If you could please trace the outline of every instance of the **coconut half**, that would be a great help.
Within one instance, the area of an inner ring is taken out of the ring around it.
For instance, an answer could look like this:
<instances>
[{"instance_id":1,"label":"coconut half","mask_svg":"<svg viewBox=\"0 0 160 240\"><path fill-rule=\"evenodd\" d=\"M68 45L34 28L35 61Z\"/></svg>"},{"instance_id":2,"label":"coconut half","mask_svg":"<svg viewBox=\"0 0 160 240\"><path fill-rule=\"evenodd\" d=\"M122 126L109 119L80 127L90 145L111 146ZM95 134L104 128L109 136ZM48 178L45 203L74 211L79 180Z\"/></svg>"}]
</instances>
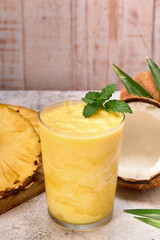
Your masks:
<instances>
[{"instance_id":1,"label":"coconut half","mask_svg":"<svg viewBox=\"0 0 160 240\"><path fill-rule=\"evenodd\" d=\"M146 98L142 98L136 97L136 98L129 99L124 100L129 104L133 111L133 114L126 115L126 120L124 128L121 156L118 175L118 186L144 190L151 188L160 186L160 104L156 101Z\"/></svg>"}]
</instances>

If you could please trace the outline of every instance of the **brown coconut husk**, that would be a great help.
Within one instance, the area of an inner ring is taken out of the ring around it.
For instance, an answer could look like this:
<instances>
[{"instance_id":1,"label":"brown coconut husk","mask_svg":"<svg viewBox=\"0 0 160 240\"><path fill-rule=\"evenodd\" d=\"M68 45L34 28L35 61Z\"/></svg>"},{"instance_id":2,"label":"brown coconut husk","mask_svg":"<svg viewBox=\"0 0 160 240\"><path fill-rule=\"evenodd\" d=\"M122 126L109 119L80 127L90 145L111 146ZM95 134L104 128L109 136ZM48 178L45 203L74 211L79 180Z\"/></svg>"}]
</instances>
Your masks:
<instances>
[{"instance_id":1,"label":"brown coconut husk","mask_svg":"<svg viewBox=\"0 0 160 240\"><path fill-rule=\"evenodd\" d=\"M135 181L131 181L128 179L123 179L120 177L118 177L118 182L117 186L120 187L133 189L138 190L144 191L152 188L156 188L160 186L160 173L158 173L158 174L154 176L149 180Z\"/></svg>"},{"instance_id":2,"label":"brown coconut husk","mask_svg":"<svg viewBox=\"0 0 160 240\"><path fill-rule=\"evenodd\" d=\"M140 73L133 78L137 83L138 83L153 96L153 98L159 102L160 102L160 94L156 85L152 76L151 71L148 71ZM131 95L130 95L126 89L127 88L123 88L121 91L120 95L120 99L123 100L127 98L131 98L135 96Z\"/></svg>"}]
</instances>

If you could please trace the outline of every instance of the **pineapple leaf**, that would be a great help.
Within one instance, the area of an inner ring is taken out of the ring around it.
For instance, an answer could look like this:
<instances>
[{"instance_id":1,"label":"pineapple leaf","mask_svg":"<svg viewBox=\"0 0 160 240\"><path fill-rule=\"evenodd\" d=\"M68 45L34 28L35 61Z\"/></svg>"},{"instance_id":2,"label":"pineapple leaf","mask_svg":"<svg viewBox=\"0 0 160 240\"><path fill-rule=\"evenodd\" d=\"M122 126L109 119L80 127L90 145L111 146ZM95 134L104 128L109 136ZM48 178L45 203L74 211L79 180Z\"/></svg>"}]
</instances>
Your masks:
<instances>
[{"instance_id":1,"label":"pineapple leaf","mask_svg":"<svg viewBox=\"0 0 160 240\"><path fill-rule=\"evenodd\" d=\"M152 59L148 57L146 57L147 62L151 71L153 78L156 84L159 91L160 93L160 69Z\"/></svg>"},{"instance_id":2,"label":"pineapple leaf","mask_svg":"<svg viewBox=\"0 0 160 240\"><path fill-rule=\"evenodd\" d=\"M137 219L143 222L155 227L160 229L160 220L158 219L147 218L139 217L134 217Z\"/></svg>"},{"instance_id":3,"label":"pineapple leaf","mask_svg":"<svg viewBox=\"0 0 160 240\"><path fill-rule=\"evenodd\" d=\"M124 210L124 212L140 216L147 217L151 218L160 219L160 209L126 209L128 210Z\"/></svg>"},{"instance_id":4,"label":"pineapple leaf","mask_svg":"<svg viewBox=\"0 0 160 240\"><path fill-rule=\"evenodd\" d=\"M115 65L113 63L112 66L115 72L125 87L129 93L129 94L134 95L136 95L140 97L148 97L153 99L153 97L140 85L135 81L128 75Z\"/></svg>"}]
</instances>

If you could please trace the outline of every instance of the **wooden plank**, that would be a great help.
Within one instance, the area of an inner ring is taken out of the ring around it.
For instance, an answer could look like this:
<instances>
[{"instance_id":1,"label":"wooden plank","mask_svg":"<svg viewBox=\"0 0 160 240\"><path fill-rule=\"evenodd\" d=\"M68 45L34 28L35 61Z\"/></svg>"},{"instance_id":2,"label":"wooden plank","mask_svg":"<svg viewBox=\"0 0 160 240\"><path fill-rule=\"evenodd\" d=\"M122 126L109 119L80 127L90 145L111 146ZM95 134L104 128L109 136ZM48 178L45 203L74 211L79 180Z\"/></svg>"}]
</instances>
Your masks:
<instances>
[{"instance_id":1,"label":"wooden plank","mask_svg":"<svg viewBox=\"0 0 160 240\"><path fill-rule=\"evenodd\" d=\"M1 0L0 3L0 8L1 12L0 17L0 89L24 89L24 85L23 62L23 50L22 27L22 15L21 0Z\"/></svg>"},{"instance_id":2,"label":"wooden plank","mask_svg":"<svg viewBox=\"0 0 160 240\"><path fill-rule=\"evenodd\" d=\"M134 75L140 71L144 71L147 67L145 60L145 55L151 55L152 29L153 7L153 1L143 0L135 0L131 2L126 0L111 0L113 1L105 0L101 1L95 0L78 0L73 2L73 24L72 22L73 30L73 77L74 89L100 89L108 83L120 83L110 65L110 62L113 62L121 67L131 75Z\"/></svg>"},{"instance_id":3,"label":"wooden plank","mask_svg":"<svg viewBox=\"0 0 160 240\"><path fill-rule=\"evenodd\" d=\"M132 1L124 0L123 13L123 20L121 30L118 35L118 47L117 49L118 53L116 59L114 55L113 61L121 67L127 73L132 76L137 75L137 73L142 72L149 69L146 63L145 56L151 56L152 44L153 19L153 13L154 1L142 0L141 1L137 0ZM111 70L108 77L114 81L115 81L115 76Z\"/></svg>"},{"instance_id":4,"label":"wooden plank","mask_svg":"<svg viewBox=\"0 0 160 240\"><path fill-rule=\"evenodd\" d=\"M108 83L120 83L118 79L110 66L110 62L114 62L131 75L135 75L140 71L144 71L148 69L145 59L146 55L151 56L153 47L153 55L156 61L159 61L159 46L160 30L159 26L160 22L159 10L160 0L155 0L155 20L154 25L155 29L152 43L153 24L154 14L154 0L135 0L131 2L126 0L67 0L29 0L25 1L17 0L0 0L0 8L3 12L0 16L0 89L22 89L26 86L27 89L47 89L62 90L73 89L77 90L90 89L100 89ZM24 33L22 38L22 23L24 20ZM24 42L24 64L23 61L23 40Z\"/></svg>"},{"instance_id":5,"label":"wooden plank","mask_svg":"<svg viewBox=\"0 0 160 240\"><path fill-rule=\"evenodd\" d=\"M27 201L32 198L43 192L44 192L45 188L44 182L44 178L43 167L41 163L41 166L33 177L33 179L28 188L18 191L15 193L11 195L7 196L4 198L0 199L0 214L1 214L17 206L26 201Z\"/></svg>"},{"instance_id":6,"label":"wooden plank","mask_svg":"<svg viewBox=\"0 0 160 240\"><path fill-rule=\"evenodd\" d=\"M108 12L108 1L88 0L78 0L73 2L73 41L73 77L74 89L99 89L103 87L107 82L108 60L107 52L108 44L108 40L109 40L107 31L108 27L108 20L107 16Z\"/></svg>"},{"instance_id":7,"label":"wooden plank","mask_svg":"<svg viewBox=\"0 0 160 240\"><path fill-rule=\"evenodd\" d=\"M26 89L46 89L52 90L62 89L60 90L72 89L72 66L71 59L72 61L71 46L71 7L70 0L33 0L24 1L24 24L25 46L25 69Z\"/></svg>"},{"instance_id":8,"label":"wooden plank","mask_svg":"<svg viewBox=\"0 0 160 240\"><path fill-rule=\"evenodd\" d=\"M153 53L152 51L152 56L156 63L160 66L160 0L155 0L154 11L154 21L153 25L154 29L153 34L153 43L152 47Z\"/></svg>"}]
</instances>

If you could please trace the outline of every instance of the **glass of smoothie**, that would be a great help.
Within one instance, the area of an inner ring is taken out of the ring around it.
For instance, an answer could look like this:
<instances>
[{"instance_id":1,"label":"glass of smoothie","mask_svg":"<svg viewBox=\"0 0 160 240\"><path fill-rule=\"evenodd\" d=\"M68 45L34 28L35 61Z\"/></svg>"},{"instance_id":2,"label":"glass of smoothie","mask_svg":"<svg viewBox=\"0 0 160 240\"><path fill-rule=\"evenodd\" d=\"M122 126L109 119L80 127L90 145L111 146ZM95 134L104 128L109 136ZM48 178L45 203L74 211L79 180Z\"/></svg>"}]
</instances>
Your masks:
<instances>
[{"instance_id":1,"label":"glass of smoothie","mask_svg":"<svg viewBox=\"0 0 160 240\"><path fill-rule=\"evenodd\" d=\"M120 154L122 135L124 123L124 114L111 111L107 113L104 109L100 109L96 114L86 119L82 114L85 103L78 101L65 101L45 106L39 113L40 134L42 147L42 154L44 170L46 195L48 205L49 215L55 222L64 227L76 230L85 230L95 228L105 224L111 219L114 203L116 189L118 165Z\"/></svg>"}]
</instances>

